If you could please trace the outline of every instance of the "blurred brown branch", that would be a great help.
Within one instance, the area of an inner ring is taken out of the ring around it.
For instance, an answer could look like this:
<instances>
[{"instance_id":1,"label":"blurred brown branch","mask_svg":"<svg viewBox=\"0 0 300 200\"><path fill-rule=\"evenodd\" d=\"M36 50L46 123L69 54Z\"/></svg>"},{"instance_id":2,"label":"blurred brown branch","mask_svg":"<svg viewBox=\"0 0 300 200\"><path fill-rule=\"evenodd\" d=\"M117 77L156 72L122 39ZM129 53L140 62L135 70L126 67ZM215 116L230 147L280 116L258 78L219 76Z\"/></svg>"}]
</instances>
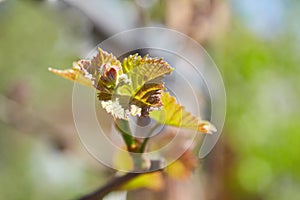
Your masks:
<instances>
[{"instance_id":1,"label":"blurred brown branch","mask_svg":"<svg viewBox=\"0 0 300 200\"><path fill-rule=\"evenodd\" d=\"M231 17L229 4L225 1L221 0L167 0L166 19L166 26L173 29L177 30L188 35L202 44L212 39L215 39L224 34L228 30L230 23Z\"/></svg>"},{"instance_id":2,"label":"blurred brown branch","mask_svg":"<svg viewBox=\"0 0 300 200\"><path fill-rule=\"evenodd\" d=\"M158 171L162 171L162 169L158 169L160 165L160 162L154 161L153 162L152 160L150 169L138 173L136 172L130 172L122 176L118 177L116 177L110 181L106 184L95 191L86 195L85 195L77 200L96 200L103 199L104 196L113 191L119 188L126 183L141 175L149 173L154 173Z\"/></svg>"},{"instance_id":3,"label":"blurred brown branch","mask_svg":"<svg viewBox=\"0 0 300 200\"><path fill-rule=\"evenodd\" d=\"M101 199L106 195L112 191L118 188L127 182L137 177L143 173L128 173L122 176L118 177L117 177L113 179L105 185L101 187L95 191L80 198L77 200L97 200Z\"/></svg>"}]
</instances>

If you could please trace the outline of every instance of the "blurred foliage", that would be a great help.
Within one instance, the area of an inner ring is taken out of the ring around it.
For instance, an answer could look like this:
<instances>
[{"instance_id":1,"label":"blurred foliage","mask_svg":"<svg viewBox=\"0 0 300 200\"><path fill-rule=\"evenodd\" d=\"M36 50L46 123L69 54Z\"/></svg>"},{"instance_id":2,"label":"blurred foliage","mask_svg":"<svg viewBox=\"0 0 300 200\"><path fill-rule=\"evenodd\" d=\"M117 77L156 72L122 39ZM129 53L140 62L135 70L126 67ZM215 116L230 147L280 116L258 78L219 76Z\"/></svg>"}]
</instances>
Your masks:
<instances>
[{"instance_id":1,"label":"blurred foliage","mask_svg":"<svg viewBox=\"0 0 300 200\"><path fill-rule=\"evenodd\" d=\"M300 108L299 104L300 92L300 83L299 78L300 70L299 65L300 59L296 50L297 44L293 41L297 40L297 34L293 37L281 37L268 41L261 39L245 30L239 23L235 23L229 33L220 41L213 44L210 48L216 63L221 69L227 90L227 112L226 125L224 133L234 151L237 160L227 181L228 187L237 199L246 199L258 195L265 199L275 200L280 199L300 199L300 193L297 189L300 185L300 174L299 170L300 164L299 153L300 155L299 143L300 137L299 132L300 128L299 119Z\"/></svg>"},{"instance_id":2,"label":"blurred foliage","mask_svg":"<svg viewBox=\"0 0 300 200\"><path fill-rule=\"evenodd\" d=\"M55 119L54 112L61 112L63 122L71 119L71 108L63 106L70 105L71 99L72 85L49 74L47 68L51 66L69 66L72 61L78 57L80 35L72 33L65 27L64 20L58 21L54 13L43 4L26 1L7 1L0 3L0 98L1 116L9 119L9 123L15 120L9 110L16 104L10 105L12 100L17 102L16 117L22 114L23 108L27 110L27 105L33 112L35 116L26 116L26 120L32 121L34 128L24 129L20 126L0 121L0 199L70 199L77 195L81 195L91 190L95 186L101 183L98 173L85 166L73 155L63 154L53 147L48 136L43 134L50 132L41 119ZM14 89L16 85L26 90L28 94L18 95ZM9 96L10 99L2 98L2 95ZM54 124L47 124L54 127L60 125ZM20 97L26 97L23 101Z\"/></svg>"},{"instance_id":3,"label":"blurred foliage","mask_svg":"<svg viewBox=\"0 0 300 200\"><path fill-rule=\"evenodd\" d=\"M66 92L71 88L64 88L60 87L60 81L54 81L54 78L48 74L47 69L50 66L68 66L75 57L75 52L72 43L76 43L73 36L67 35L67 30L63 28L63 24L55 20L54 16L43 5L30 3L22 3L18 1L5 2L0 5L2 9L1 13L2 15L0 22L1 29L0 30L0 46L1 74L0 91L7 91L7 87L18 81L25 81L34 92L30 100L33 104L41 106L40 101L47 103L48 96L62 90ZM54 105L48 102L52 109ZM44 84L50 82L52 84Z\"/></svg>"}]
</instances>

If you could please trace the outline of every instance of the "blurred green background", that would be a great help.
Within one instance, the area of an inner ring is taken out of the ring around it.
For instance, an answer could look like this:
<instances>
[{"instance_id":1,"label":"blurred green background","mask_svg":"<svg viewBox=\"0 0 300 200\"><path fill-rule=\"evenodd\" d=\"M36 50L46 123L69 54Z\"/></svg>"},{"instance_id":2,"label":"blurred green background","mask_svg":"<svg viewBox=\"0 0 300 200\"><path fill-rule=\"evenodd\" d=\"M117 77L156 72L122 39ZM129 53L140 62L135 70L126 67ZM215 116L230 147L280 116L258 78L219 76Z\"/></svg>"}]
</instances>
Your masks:
<instances>
[{"instance_id":1,"label":"blurred green background","mask_svg":"<svg viewBox=\"0 0 300 200\"><path fill-rule=\"evenodd\" d=\"M291 0L273 0L251 1L227 0L114 0L110 1L50 0L30 0L24 1L0 0L0 199L32 200L43 199L73 199L96 188L110 177L112 171L98 164L85 150L79 140L73 123L71 103L72 83L52 75L47 71L47 67L68 68L73 61L85 56L93 47L106 38L120 31L141 26L163 26L178 30L192 37L205 47L216 63L223 77L227 94L227 114L225 126L222 136L211 154L203 162L203 199L237 199L296 200L300 199L300 103L300 53L300 2Z\"/></svg>"}]
</instances>

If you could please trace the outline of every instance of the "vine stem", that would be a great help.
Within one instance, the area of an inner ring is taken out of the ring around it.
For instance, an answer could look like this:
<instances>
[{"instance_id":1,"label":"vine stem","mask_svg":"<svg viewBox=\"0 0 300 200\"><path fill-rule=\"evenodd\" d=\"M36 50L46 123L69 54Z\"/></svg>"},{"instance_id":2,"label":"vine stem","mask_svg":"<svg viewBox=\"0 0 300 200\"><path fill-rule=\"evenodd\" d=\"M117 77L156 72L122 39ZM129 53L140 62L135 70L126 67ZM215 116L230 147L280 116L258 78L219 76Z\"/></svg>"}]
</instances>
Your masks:
<instances>
[{"instance_id":1,"label":"vine stem","mask_svg":"<svg viewBox=\"0 0 300 200\"><path fill-rule=\"evenodd\" d=\"M121 119L115 119L115 125L117 129L120 133L126 145L129 152L130 152L135 149L136 146L134 138L133 138L129 123L127 120Z\"/></svg>"},{"instance_id":2,"label":"vine stem","mask_svg":"<svg viewBox=\"0 0 300 200\"><path fill-rule=\"evenodd\" d=\"M143 153L145 150L147 144L149 140L151 135L156 128L159 127L160 124L156 123L149 131L147 134L147 136L144 140L140 148L140 153Z\"/></svg>"}]
</instances>

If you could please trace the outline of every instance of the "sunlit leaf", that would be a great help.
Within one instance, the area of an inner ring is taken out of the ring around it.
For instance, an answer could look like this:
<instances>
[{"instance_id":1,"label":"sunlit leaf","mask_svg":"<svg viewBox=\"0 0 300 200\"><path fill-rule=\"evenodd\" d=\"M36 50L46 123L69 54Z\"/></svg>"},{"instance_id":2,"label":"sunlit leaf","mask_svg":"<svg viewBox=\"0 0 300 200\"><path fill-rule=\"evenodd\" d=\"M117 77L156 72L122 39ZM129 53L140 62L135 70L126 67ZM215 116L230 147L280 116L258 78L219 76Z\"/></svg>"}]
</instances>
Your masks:
<instances>
[{"instance_id":1,"label":"sunlit leaf","mask_svg":"<svg viewBox=\"0 0 300 200\"><path fill-rule=\"evenodd\" d=\"M74 63L72 69L60 70L49 68L49 71L53 72L53 73L62 77L91 87L95 87L97 89L101 92L107 93L111 93L110 88L116 84L118 74L122 74L122 69L120 61L117 60L115 56L106 52L99 48L97 55L90 60L86 60L82 59Z\"/></svg>"},{"instance_id":2,"label":"sunlit leaf","mask_svg":"<svg viewBox=\"0 0 300 200\"><path fill-rule=\"evenodd\" d=\"M186 168L183 163L179 161L176 161L170 165L166 167L166 170L165 170L169 177L176 179L183 179L187 178L190 174L190 173Z\"/></svg>"},{"instance_id":3,"label":"sunlit leaf","mask_svg":"<svg viewBox=\"0 0 300 200\"><path fill-rule=\"evenodd\" d=\"M196 157L190 149L187 149L180 158L166 167L165 171L169 177L174 179L178 179L180 180L189 178L194 169L196 168L197 164L197 159Z\"/></svg>"},{"instance_id":4,"label":"sunlit leaf","mask_svg":"<svg viewBox=\"0 0 300 200\"><path fill-rule=\"evenodd\" d=\"M93 75L93 76L97 76L100 72L100 75L103 71L101 70L106 70L100 66L106 65L117 66L118 68L118 73L120 74L122 73L122 69L120 61L111 53L108 53L100 48L98 48L98 53L93 58L91 61L91 64L89 68L87 69L89 73Z\"/></svg>"},{"instance_id":5,"label":"sunlit leaf","mask_svg":"<svg viewBox=\"0 0 300 200\"><path fill-rule=\"evenodd\" d=\"M83 71L79 65L75 63L74 62L72 69L62 70L61 70L50 68L48 70L57 75L72 81L75 81L79 83L90 87L94 87L94 83L92 77L88 75L89 74L85 72L87 71Z\"/></svg>"},{"instance_id":6,"label":"sunlit leaf","mask_svg":"<svg viewBox=\"0 0 300 200\"><path fill-rule=\"evenodd\" d=\"M125 190L132 190L142 188L146 188L152 190L158 191L163 189L165 185L163 177L162 172L158 171L157 172L147 173L139 176L133 179L125 184L120 188L118 189Z\"/></svg>"},{"instance_id":7,"label":"sunlit leaf","mask_svg":"<svg viewBox=\"0 0 300 200\"><path fill-rule=\"evenodd\" d=\"M123 60L123 71L127 76L131 80L129 84L119 87L117 92L124 95L135 96L139 91L146 83L150 83L161 84L161 79L166 75L172 72L173 68L171 68L169 64L160 58L151 58L147 56L142 57L135 54L136 55L131 55Z\"/></svg>"},{"instance_id":8,"label":"sunlit leaf","mask_svg":"<svg viewBox=\"0 0 300 200\"><path fill-rule=\"evenodd\" d=\"M190 129L205 133L212 133L216 131L216 129L212 124L207 121L202 120L194 116L189 112L185 110L185 108L178 103L175 98L170 95L168 92L162 94L161 99L163 106L161 110L155 110L151 112L150 111L150 116L158 122L164 124L179 127L189 128Z\"/></svg>"},{"instance_id":9,"label":"sunlit leaf","mask_svg":"<svg viewBox=\"0 0 300 200\"><path fill-rule=\"evenodd\" d=\"M52 72L67 79L92 87L96 88L98 94L98 98L101 102L102 107L116 119L123 119L128 120L128 115L137 116L147 116L151 110L160 108L162 104L160 97L161 93L165 88L162 81L162 78L173 70L168 63L159 58L151 58L147 56L142 57L135 54L124 59L122 65L116 57L104 51L99 48L97 54L90 60L81 60L75 63L72 69L64 70L48 69Z\"/></svg>"},{"instance_id":10,"label":"sunlit leaf","mask_svg":"<svg viewBox=\"0 0 300 200\"><path fill-rule=\"evenodd\" d=\"M143 116L147 116L150 110L154 108L159 108L163 105L160 100L160 93L164 90L164 86L162 80L164 76L171 73L173 69L168 63L164 61L160 58L151 58L147 56L142 57L135 54L136 55L131 55L123 60L123 71L126 75L130 81L129 84L125 84L117 88L117 94L120 95L127 96L131 98L131 103L137 106L142 109L141 114Z\"/></svg>"},{"instance_id":11,"label":"sunlit leaf","mask_svg":"<svg viewBox=\"0 0 300 200\"><path fill-rule=\"evenodd\" d=\"M164 84L148 83L150 84L146 84L135 94L134 99L139 102L149 106L158 107L162 106L160 99L160 93L165 89L163 85Z\"/></svg>"}]
</instances>

